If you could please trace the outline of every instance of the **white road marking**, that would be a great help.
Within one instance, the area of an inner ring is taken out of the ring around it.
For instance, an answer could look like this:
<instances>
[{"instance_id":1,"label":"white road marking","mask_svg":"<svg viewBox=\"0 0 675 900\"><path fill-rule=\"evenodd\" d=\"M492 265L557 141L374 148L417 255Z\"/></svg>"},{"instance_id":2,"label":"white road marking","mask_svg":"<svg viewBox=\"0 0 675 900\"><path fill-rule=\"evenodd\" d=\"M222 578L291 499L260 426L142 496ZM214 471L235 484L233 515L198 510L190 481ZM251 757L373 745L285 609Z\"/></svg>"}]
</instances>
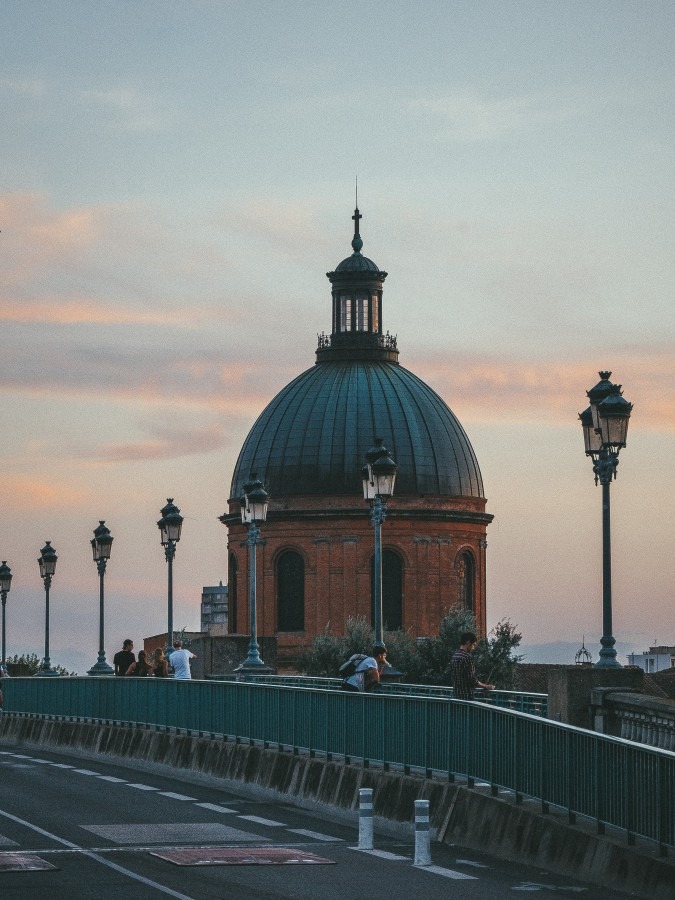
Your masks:
<instances>
[{"instance_id":1,"label":"white road marking","mask_svg":"<svg viewBox=\"0 0 675 900\"><path fill-rule=\"evenodd\" d=\"M277 821L264 818L253 815L239 815L238 818L253 822L258 824L265 825L271 827L284 827L285 823L282 823Z\"/></svg>"},{"instance_id":2,"label":"white road marking","mask_svg":"<svg viewBox=\"0 0 675 900\"><path fill-rule=\"evenodd\" d=\"M485 864L478 862L470 860L462 859L456 859L455 863L462 865L470 866L476 868L484 868L486 869L490 867Z\"/></svg>"},{"instance_id":3,"label":"white road marking","mask_svg":"<svg viewBox=\"0 0 675 900\"><path fill-rule=\"evenodd\" d=\"M67 769L74 769L75 767L71 765L65 764L61 764L52 762L49 764L56 768Z\"/></svg>"},{"instance_id":4,"label":"white road marking","mask_svg":"<svg viewBox=\"0 0 675 900\"><path fill-rule=\"evenodd\" d=\"M295 834L321 841L332 842L343 841L343 839L330 836L314 831L303 829L297 829L289 828L288 831Z\"/></svg>"},{"instance_id":5,"label":"white road marking","mask_svg":"<svg viewBox=\"0 0 675 900\"><path fill-rule=\"evenodd\" d=\"M80 768L76 768L72 770L74 771L74 772L86 775L93 776L97 776L100 774L96 772L91 770Z\"/></svg>"},{"instance_id":6,"label":"white road marking","mask_svg":"<svg viewBox=\"0 0 675 900\"><path fill-rule=\"evenodd\" d=\"M352 850L392 861L400 861L411 862L410 857L402 856L385 851L373 849L372 850L362 849L355 847L351 847Z\"/></svg>"},{"instance_id":7,"label":"white road marking","mask_svg":"<svg viewBox=\"0 0 675 900\"><path fill-rule=\"evenodd\" d=\"M126 783L126 780L112 776L99 775L97 776L100 780L104 780L113 783Z\"/></svg>"},{"instance_id":8,"label":"white road marking","mask_svg":"<svg viewBox=\"0 0 675 900\"><path fill-rule=\"evenodd\" d=\"M416 866L415 868L420 871L424 871L456 880L477 880L476 876L472 876L464 873L438 866L431 865L429 866Z\"/></svg>"},{"instance_id":9,"label":"white road marking","mask_svg":"<svg viewBox=\"0 0 675 900\"><path fill-rule=\"evenodd\" d=\"M223 806L206 802L202 802L194 804L200 807L216 812L228 814L233 814L237 811Z\"/></svg>"},{"instance_id":10,"label":"white road marking","mask_svg":"<svg viewBox=\"0 0 675 900\"><path fill-rule=\"evenodd\" d=\"M139 783L127 783L127 786L144 791L159 791L159 788L154 787L147 785Z\"/></svg>"},{"instance_id":11,"label":"white road marking","mask_svg":"<svg viewBox=\"0 0 675 900\"><path fill-rule=\"evenodd\" d=\"M168 798L177 800L186 801L196 801L197 798L192 797L178 793L173 792L169 791L160 791L159 794Z\"/></svg>"},{"instance_id":12,"label":"white road marking","mask_svg":"<svg viewBox=\"0 0 675 900\"><path fill-rule=\"evenodd\" d=\"M73 843L9 813L0 809L0 815L12 821L67 847L72 850L80 851L89 858L107 867L160 892L181 900L194 900L187 895L182 894L167 887L135 873Z\"/></svg>"}]
</instances>

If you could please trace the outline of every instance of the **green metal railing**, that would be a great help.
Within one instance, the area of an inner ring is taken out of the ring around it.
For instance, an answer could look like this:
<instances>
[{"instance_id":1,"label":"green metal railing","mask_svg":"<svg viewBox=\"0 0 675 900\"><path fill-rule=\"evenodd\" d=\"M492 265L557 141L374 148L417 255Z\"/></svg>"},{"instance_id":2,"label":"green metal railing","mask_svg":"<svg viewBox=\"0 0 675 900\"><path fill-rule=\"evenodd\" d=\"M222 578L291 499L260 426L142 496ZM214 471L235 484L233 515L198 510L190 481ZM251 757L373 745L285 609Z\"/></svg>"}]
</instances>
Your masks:
<instances>
[{"instance_id":1,"label":"green metal railing","mask_svg":"<svg viewBox=\"0 0 675 900\"><path fill-rule=\"evenodd\" d=\"M540 693L493 690L484 692L478 689L475 698L481 702L543 717L547 717L548 695ZM264 676L240 674L210 676L209 680L220 681L255 681L259 683L282 685L305 688L310 687L325 689L340 689L342 682L340 678L334 678L294 675L270 675ZM454 688L438 685L421 685L383 681L377 689L379 693L431 697L446 699L454 699Z\"/></svg>"},{"instance_id":2,"label":"green metal railing","mask_svg":"<svg viewBox=\"0 0 675 900\"><path fill-rule=\"evenodd\" d=\"M610 825L624 830L632 843L636 835L659 842L660 850L675 846L675 754L503 708L430 696L383 692L356 694L331 689L239 681L191 681L70 677L49 679L19 678L4 680L5 712L85 719L183 729L202 734L232 737L269 746L393 766L449 778L464 777L472 787L477 780L488 784L495 795L502 788L513 792L517 803L525 796L540 800L545 812L550 804L566 809L571 822L577 814L596 820L599 831Z\"/></svg>"}]
</instances>

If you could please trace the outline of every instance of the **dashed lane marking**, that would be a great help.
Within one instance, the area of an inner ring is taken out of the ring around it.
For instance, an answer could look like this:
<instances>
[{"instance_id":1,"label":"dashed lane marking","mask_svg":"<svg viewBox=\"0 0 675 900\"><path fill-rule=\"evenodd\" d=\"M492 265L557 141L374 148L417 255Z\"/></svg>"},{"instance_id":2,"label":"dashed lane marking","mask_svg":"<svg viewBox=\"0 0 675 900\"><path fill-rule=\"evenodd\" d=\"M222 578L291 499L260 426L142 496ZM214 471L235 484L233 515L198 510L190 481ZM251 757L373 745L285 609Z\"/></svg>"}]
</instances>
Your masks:
<instances>
[{"instance_id":1,"label":"dashed lane marking","mask_svg":"<svg viewBox=\"0 0 675 900\"><path fill-rule=\"evenodd\" d=\"M343 839L327 835L317 832L305 829L299 829L289 828L288 831L295 834L321 841L328 842L343 842Z\"/></svg>"},{"instance_id":2,"label":"dashed lane marking","mask_svg":"<svg viewBox=\"0 0 675 900\"><path fill-rule=\"evenodd\" d=\"M398 855L387 851L372 849L372 850L357 848L359 847L351 847L352 850L392 861L401 861L410 862L410 858L405 856Z\"/></svg>"},{"instance_id":3,"label":"dashed lane marking","mask_svg":"<svg viewBox=\"0 0 675 900\"><path fill-rule=\"evenodd\" d=\"M478 862L470 860L462 859L455 859L456 864L468 866L476 868L482 868L486 869L490 867L485 864Z\"/></svg>"},{"instance_id":4,"label":"dashed lane marking","mask_svg":"<svg viewBox=\"0 0 675 900\"><path fill-rule=\"evenodd\" d=\"M282 823L277 821L264 818L253 815L238 815L238 818L258 824L264 825L270 827L285 827L285 823Z\"/></svg>"},{"instance_id":5,"label":"dashed lane marking","mask_svg":"<svg viewBox=\"0 0 675 900\"><path fill-rule=\"evenodd\" d=\"M74 768L73 772L90 776L96 776L98 777L100 773L90 770L82 768Z\"/></svg>"},{"instance_id":6,"label":"dashed lane marking","mask_svg":"<svg viewBox=\"0 0 675 900\"><path fill-rule=\"evenodd\" d=\"M438 866L431 865L429 866L416 866L415 868L420 871L428 872L448 878L456 880L477 880L476 876L475 876Z\"/></svg>"},{"instance_id":7,"label":"dashed lane marking","mask_svg":"<svg viewBox=\"0 0 675 900\"><path fill-rule=\"evenodd\" d=\"M194 805L215 812L226 814L233 814L238 811L222 806L206 802L199 802Z\"/></svg>"},{"instance_id":8,"label":"dashed lane marking","mask_svg":"<svg viewBox=\"0 0 675 900\"><path fill-rule=\"evenodd\" d=\"M97 777L102 780L112 783L127 783L125 779L118 778L113 776L99 775Z\"/></svg>"},{"instance_id":9,"label":"dashed lane marking","mask_svg":"<svg viewBox=\"0 0 675 900\"><path fill-rule=\"evenodd\" d=\"M144 791L159 791L159 788L154 787L140 783L127 783L127 786L133 788Z\"/></svg>"},{"instance_id":10,"label":"dashed lane marking","mask_svg":"<svg viewBox=\"0 0 675 900\"><path fill-rule=\"evenodd\" d=\"M178 793L173 792L169 791L159 791L159 795L167 797L171 799L179 800L184 801L196 801L197 798L192 797Z\"/></svg>"}]
</instances>

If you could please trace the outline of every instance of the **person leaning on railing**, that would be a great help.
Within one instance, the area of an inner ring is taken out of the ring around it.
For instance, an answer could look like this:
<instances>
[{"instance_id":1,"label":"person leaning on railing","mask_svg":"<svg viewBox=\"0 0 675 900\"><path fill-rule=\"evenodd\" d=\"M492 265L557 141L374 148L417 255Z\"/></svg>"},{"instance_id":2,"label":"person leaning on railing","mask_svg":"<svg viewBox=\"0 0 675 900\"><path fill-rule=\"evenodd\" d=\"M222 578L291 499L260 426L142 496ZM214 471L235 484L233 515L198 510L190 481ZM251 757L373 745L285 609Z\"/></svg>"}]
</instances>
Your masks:
<instances>
[{"instance_id":1,"label":"person leaning on railing","mask_svg":"<svg viewBox=\"0 0 675 900\"><path fill-rule=\"evenodd\" d=\"M460 637L460 648L452 655L450 666L454 690L454 698L462 700L473 700L476 686L488 690L494 690L495 685L482 683L478 680L472 654L475 650L478 642L476 634L472 632L465 632Z\"/></svg>"}]
</instances>

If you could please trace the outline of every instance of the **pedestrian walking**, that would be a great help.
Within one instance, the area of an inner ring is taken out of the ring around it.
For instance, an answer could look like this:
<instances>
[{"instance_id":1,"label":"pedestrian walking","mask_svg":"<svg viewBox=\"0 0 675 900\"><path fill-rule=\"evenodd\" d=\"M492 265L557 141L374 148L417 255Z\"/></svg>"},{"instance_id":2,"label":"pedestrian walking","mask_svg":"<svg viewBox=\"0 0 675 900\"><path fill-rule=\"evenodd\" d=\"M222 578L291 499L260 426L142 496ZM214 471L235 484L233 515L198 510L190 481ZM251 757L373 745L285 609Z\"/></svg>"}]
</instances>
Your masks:
<instances>
[{"instance_id":1,"label":"pedestrian walking","mask_svg":"<svg viewBox=\"0 0 675 900\"><path fill-rule=\"evenodd\" d=\"M493 690L495 685L482 683L477 679L475 665L472 655L476 648L478 641L476 634L472 632L465 632L460 637L460 647L452 656L450 665L454 690L454 698L462 700L473 700L476 686L488 690Z\"/></svg>"}]
</instances>

